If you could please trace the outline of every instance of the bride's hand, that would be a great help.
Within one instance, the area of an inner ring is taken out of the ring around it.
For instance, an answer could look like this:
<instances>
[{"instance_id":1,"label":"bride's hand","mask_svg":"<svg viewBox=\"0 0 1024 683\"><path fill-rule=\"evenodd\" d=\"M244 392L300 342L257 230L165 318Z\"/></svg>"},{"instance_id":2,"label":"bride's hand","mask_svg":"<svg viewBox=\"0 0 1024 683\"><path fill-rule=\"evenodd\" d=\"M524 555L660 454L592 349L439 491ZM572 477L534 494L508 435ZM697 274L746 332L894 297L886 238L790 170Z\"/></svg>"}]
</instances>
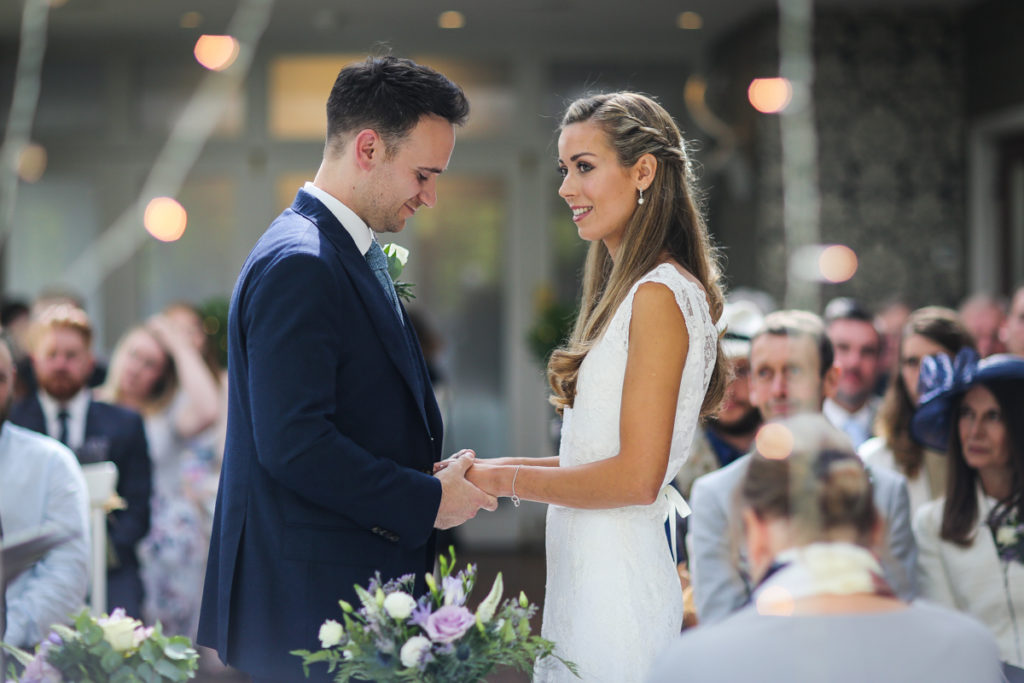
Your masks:
<instances>
[{"instance_id":1,"label":"bride's hand","mask_svg":"<svg viewBox=\"0 0 1024 683\"><path fill-rule=\"evenodd\" d=\"M453 461L463 457L475 458L475 452L470 449L464 449L452 455L446 459L433 464L433 474L436 474L450 465Z\"/></svg>"},{"instance_id":2,"label":"bride's hand","mask_svg":"<svg viewBox=\"0 0 1024 683\"><path fill-rule=\"evenodd\" d=\"M509 468L499 465L485 464L476 460L466 473L466 479L483 491L493 496L506 496L509 494L503 491L503 487L501 482L504 471Z\"/></svg>"}]
</instances>

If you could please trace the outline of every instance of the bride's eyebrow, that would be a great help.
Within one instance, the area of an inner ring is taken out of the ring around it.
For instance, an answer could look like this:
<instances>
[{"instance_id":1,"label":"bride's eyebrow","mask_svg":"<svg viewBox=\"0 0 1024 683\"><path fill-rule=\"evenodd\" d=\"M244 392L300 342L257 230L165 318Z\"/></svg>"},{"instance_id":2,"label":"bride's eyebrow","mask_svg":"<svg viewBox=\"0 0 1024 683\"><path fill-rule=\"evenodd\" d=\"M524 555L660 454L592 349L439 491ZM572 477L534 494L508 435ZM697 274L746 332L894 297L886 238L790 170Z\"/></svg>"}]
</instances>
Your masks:
<instances>
[{"instance_id":1,"label":"bride's eyebrow","mask_svg":"<svg viewBox=\"0 0 1024 683\"><path fill-rule=\"evenodd\" d=\"M571 156L570 158L570 162L575 162L580 158L586 156L596 156L596 154L589 152L583 151L585 152L580 152ZM564 163L560 157L558 160L559 163Z\"/></svg>"}]
</instances>

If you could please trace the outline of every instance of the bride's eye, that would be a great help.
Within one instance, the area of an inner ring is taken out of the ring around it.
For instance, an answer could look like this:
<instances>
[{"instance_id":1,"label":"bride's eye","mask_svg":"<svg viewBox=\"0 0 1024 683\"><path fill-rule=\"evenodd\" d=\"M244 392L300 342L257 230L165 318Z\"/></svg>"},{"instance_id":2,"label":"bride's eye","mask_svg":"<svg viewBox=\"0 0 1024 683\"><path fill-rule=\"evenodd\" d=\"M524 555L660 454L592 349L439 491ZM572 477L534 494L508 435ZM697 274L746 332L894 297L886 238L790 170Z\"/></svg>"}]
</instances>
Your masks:
<instances>
[{"instance_id":1,"label":"bride's eye","mask_svg":"<svg viewBox=\"0 0 1024 683\"><path fill-rule=\"evenodd\" d=\"M558 172L560 176L560 177L564 178L566 177L568 172L568 168L567 167L563 165L559 165L558 168Z\"/></svg>"}]
</instances>

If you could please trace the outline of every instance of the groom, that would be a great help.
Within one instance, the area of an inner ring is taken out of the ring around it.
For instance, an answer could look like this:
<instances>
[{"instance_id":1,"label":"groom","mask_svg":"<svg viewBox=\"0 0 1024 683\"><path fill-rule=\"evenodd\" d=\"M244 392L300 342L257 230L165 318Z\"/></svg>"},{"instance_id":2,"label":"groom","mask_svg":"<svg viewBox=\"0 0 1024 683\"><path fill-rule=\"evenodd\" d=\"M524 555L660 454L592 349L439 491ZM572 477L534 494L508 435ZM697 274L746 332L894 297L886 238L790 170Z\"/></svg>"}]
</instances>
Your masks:
<instances>
[{"instance_id":1,"label":"groom","mask_svg":"<svg viewBox=\"0 0 1024 683\"><path fill-rule=\"evenodd\" d=\"M399 231L419 207L435 205L437 176L447 167L454 144L454 127L465 122L469 106L461 89L441 74L411 61L388 56L346 66L339 74L327 102L328 129L323 161L314 179L299 191L293 205L274 221L251 252L234 287L229 316L229 398L228 430L197 641L217 650L222 660L264 681L302 680L300 660L288 651L317 648L318 627L327 618L340 619L339 599L356 602L353 584L363 584L378 570L385 579L414 572L420 592L434 561L434 530L459 525L482 508L496 509L496 500L464 480L473 458L466 456L432 477L432 464L441 457L442 424L415 333L388 277L375 233Z\"/></svg>"}]
</instances>

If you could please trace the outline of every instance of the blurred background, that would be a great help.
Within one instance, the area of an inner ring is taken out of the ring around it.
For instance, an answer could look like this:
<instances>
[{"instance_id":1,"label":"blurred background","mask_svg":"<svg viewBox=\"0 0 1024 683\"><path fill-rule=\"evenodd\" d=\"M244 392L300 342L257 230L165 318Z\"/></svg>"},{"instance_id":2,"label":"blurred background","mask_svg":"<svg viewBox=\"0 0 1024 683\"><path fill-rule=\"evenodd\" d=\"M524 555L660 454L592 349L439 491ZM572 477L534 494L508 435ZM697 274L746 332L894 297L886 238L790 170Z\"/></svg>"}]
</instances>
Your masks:
<instances>
[{"instance_id":1,"label":"blurred background","mask_svg":"<svg viewBox=\"0 0 1024 683\"><path fill-rule=\"evenodd\" d=\"M414 308L434 335L431 347L446 415L446 452L473 446L482 456L549 455L555 450L542 363L573 313L584 249L557 190L555 127L566 102L586 92L627 88L654 95L672 112L696 150L711 232L724 250L728 287L761 288L781 303L796 301L792 262L797 244L786 232L781 117L752 81L780 76L780 13L775 0L517 0L332 2L248 0L8 0L0 4L0 123L3 127L0 288L4 297L31 300L52 286L77 291L97 325L97 350L104 354L129 326L179 299L205 304L213 334L242 262L259 235L317 169L323 147L325 99L339 67L369 53L392 52L436 67L464 87L473 107L432 210L418 213L396 240L412 252L403 278L416 284ZM809 47L810 89L785 91L809 118L817 226L814 243L846 245L854 258L844 275L818 278L798 293L803 306L848 294L877 307L900 297L913 308L926 303L953 305L976 290L1005 295L1024 275L1024 4L1018 0L835 0L818 2L794 43ZM543 541L543 506L525 505L475 519L460 530L460 541L484 549L537 548ZM176 199L168 210L155 197Z\"/></svg>"}]
</instances>

